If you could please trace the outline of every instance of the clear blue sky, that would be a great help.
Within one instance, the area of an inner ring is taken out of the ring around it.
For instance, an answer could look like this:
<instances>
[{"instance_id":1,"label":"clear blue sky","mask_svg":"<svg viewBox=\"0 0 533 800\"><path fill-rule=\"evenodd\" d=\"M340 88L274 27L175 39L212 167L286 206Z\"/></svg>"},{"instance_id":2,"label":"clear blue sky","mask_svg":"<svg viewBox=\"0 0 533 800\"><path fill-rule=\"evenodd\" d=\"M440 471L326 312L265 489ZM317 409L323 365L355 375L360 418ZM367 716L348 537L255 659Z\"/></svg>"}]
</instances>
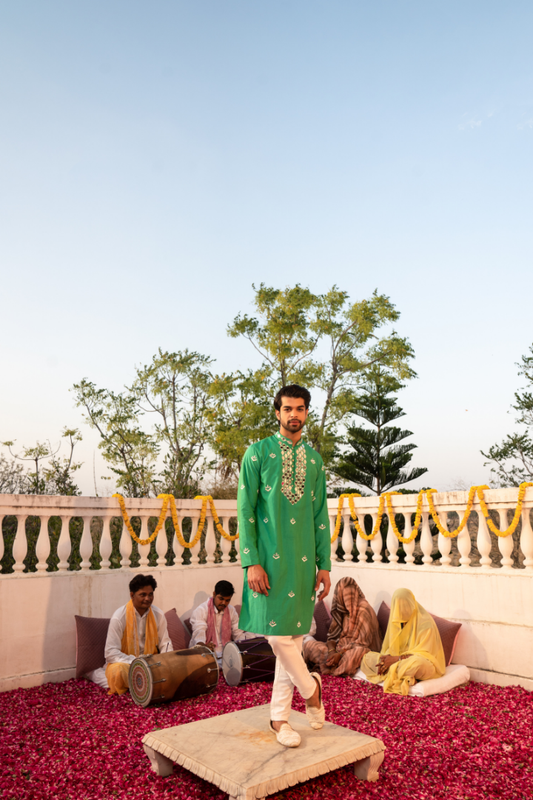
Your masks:
<instances>
[{"instance_id":1,"label":"clear blue sky","mask_svg":"<svg viewBox=\"0 0 533 800\"><path fill-rule=\"evenodd\" d=\"M388 294L402 315L396 329L413 342L418 376L399 398L418 447L413 463L431 468L425 482L444 490L459 480L478 483L490 477L480 453L514 427L507 410L520 383L515 364L533 341L530 300L532 287L533 5L529 2L350 2L202 0L198 2L19 2L0 8L0 338L1 346L0 437L30 446L36 439L57 441L62 426L83 424L69 388L83 376L115 390L131 380L135 364L147 363L159 346L170 351L188 347L214 356L221 371L255 364L252 349L225 336L225 327L238 312L251 312L252 281L281 287L299 282L320 293L335 283L357 300L377 289ZM97 440L85 426L83 490L93 494L92 459ZM97 455L97 477L105 471Z\"/></svg>"}]
</instances>

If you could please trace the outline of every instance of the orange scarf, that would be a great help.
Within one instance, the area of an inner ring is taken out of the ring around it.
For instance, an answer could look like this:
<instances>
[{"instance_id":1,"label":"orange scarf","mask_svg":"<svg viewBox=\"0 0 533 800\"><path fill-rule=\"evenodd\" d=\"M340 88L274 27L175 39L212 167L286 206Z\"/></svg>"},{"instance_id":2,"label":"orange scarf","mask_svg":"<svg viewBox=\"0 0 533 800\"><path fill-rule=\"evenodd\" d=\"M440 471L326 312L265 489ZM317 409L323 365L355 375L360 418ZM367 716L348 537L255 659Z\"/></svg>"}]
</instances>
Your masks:
<instances>
[{"instance_id":1,"label":"orange scarf","mask_svg":"<svg viewBox=\"0 0 533 800\"><path fill-rule=\"evenodd\" d=\"M121 643L121 649L124 653L138 657L140 653L139 638L137 625L136 612L131 599L126 607L126 624ZM159 638L155 616L151 608L147 612L146 630L144 651L143 655L151 655L155 653L157 649Z\"/></svg>"}]
</instances>

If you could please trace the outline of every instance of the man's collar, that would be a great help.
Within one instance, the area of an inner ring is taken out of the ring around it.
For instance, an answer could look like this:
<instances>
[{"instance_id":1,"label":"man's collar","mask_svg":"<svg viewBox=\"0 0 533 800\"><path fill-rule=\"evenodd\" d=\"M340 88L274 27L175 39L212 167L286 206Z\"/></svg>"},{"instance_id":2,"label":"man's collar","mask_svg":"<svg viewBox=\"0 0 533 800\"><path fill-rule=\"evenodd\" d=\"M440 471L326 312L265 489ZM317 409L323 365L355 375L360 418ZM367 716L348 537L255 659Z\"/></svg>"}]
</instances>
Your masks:
<instances>
[{"instance_id":1,"label":"man's collar","mask_svg":"<svg viewBox=\"0 0 533 800\"><path fill-rule=\"evenodd\" d=\"M300 438L296 444L293 444L292 440L290 438L283 436L280 432L276 432L275 436L281 441L291 446L292 447L298 447L304 443L303 438L304 437L300 437Z\"/></svg>"}]
</instances>

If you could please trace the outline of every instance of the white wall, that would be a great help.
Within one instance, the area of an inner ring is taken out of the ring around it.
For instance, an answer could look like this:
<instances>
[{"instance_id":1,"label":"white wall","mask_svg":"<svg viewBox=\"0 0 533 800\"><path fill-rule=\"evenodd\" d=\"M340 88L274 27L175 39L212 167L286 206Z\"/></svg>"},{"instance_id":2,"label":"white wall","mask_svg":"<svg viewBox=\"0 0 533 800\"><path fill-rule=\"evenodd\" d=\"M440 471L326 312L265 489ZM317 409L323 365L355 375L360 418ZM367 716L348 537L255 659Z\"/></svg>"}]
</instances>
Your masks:
<instances>
[{"instance_id":1,"label":"white wall","mask_svg":"<svg viewBox=\"0 0 533 800\"><path fill-rule=\"evenodd\" d=\"M358 582L370 603L377 610L382 600L389 602L395 589L405 586L413 591L417 599L428 611L463 623L454 660L470 667L473 679L503 685L518 684L533 691L533 580L531 575L519 570L492 570L376 564L361 565L336 562L332 571L333 584L348 573ZM37 685L43 682L65 680L75 675L75 630L74 615L108 617L129 599L128 582L138 570L123 569L71 573L0 575L0 690ZM236 588L235 602L241 601L243 569L238 565L219 564L143 570L154 575L158 583L155 603L165 611L174 607L181 617L209 596L216 582L221 579L229 579Z\"/></svg>"}]
</instances>

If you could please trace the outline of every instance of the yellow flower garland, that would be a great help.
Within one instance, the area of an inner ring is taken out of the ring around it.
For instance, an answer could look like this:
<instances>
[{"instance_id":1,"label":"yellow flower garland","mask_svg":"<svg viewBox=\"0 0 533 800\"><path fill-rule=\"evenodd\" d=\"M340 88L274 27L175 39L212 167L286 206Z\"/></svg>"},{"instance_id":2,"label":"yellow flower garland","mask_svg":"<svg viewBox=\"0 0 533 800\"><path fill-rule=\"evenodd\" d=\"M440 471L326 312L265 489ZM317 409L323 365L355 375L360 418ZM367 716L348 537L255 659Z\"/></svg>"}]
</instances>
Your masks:
<instances>
[{"instance_id":1,"label":"yellow flower garland","mask_svg":"<svg viewBox=\"0 0 533 800\"><path fill-rule=\"evenodd\" d=\"M487 522L489 529L498 537L503 538L513 534L516 530L521 515L524 497L525 497L526 489L533 486L533 482L524 482L519 485L518 500L513 519L508 528L504 531L497 528L490 518L487 506L484 499L483 489L489 488L485 486L477 487L477 492L482 512Z\"/></svg>"},{"instance_id":2,"label":"yellow flower garland","mask_svg":"<svg viewBox=\"0 0 533 800\"><path fill-rule=\"evenodd\" d=\"M205 520L205 512L207 507L207 503L209 503L215 526L219 533L227 540L232 542L239 538L239 534L238 533L233 536L225 532L220 522L212 496L196 496L195 499L202 499L202 512L204 515L204 522Z\"/></svg>"},{"instance_id":3,"label":"yellow flower garland","mask_svg":"<svg viewBox=\"0 0 533 800\"><path fill-rule=\"evenodd\" d=\"M138 538L133 528L125 506L124 497L118 493L112 495L117 498L126 527L134 541L143 546L151 544L155 539L159 533L164 523L168 508L168 496L163 494L164 499L161 511L156 528L150 537L145 539Z\"/></svg>"}]
</instances>

